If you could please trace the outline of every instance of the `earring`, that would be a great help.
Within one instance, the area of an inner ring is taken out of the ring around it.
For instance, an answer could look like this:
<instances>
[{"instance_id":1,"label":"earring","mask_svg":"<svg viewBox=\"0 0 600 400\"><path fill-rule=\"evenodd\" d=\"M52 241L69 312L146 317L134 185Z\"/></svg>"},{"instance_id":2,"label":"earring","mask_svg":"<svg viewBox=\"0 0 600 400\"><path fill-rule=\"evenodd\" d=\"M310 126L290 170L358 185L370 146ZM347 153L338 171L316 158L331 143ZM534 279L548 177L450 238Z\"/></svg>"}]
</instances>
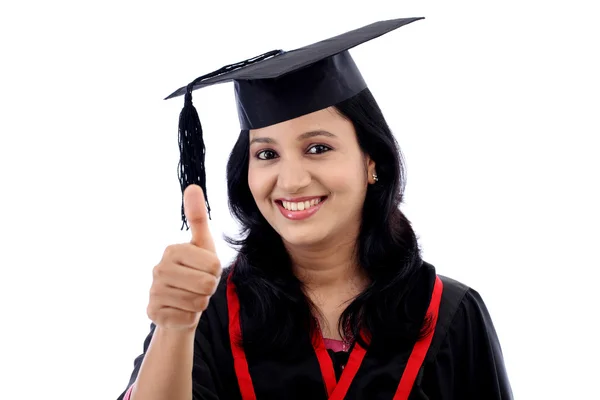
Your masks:
<instances>
[{"instance_id":1,"label":"earring","mask_svg":"<svg viewBox=\"0 0 600 400\"><path fill-rule=\"evenodd\" d=\"M378 182L378 177L376 173L374 171L372 175L374 181L377 182Z\"/></svg>"}]
</instances>

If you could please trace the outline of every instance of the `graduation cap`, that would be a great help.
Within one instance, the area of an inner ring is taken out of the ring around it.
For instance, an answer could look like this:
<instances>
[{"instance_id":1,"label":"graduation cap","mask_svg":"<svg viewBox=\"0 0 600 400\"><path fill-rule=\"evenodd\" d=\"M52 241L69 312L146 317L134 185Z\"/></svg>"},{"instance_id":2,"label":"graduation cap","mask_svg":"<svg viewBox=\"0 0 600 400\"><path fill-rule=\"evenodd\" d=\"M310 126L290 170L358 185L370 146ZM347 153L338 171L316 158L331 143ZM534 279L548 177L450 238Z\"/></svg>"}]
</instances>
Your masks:
<instances>
[{"instance_id":1,"label":"graduation cap","mask_svg":"<svg viewBox=\"0 0 600 400\"><path fill-rule=\"evenodd\" d=\"M241 62L225 66L215 71L199 77L170 95L166 99L185 95L184 105L179 118L179 142L180 150L179 177L182 193L189 184L197 184L203 189L210 217L210 208L206 191L205 150L202 130L198 114L192 103L192 92L200 88L233 81L240 125L242 130L258 129L308 114L334 105L350 98L367 88L366 84L348 50L422 18L405 18L377 22L349 32L291 51L275 50ZM188 228L182 201L181 213L183 225Z\"/></svg>"}]
</instances>

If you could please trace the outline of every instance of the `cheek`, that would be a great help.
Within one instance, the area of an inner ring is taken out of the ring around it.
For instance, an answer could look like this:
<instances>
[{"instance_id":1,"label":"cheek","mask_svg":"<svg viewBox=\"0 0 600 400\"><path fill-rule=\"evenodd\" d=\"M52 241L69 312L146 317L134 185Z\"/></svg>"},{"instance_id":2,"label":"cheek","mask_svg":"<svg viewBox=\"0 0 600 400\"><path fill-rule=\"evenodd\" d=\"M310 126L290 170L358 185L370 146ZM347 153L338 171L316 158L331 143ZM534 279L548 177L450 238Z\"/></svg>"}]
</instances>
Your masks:
<instances>
[{"instance_id":1,"label":"cheek","mask_svg":"<svg viewBox=\"0 0 600 400\"><path fill-rule=\"evenodd\" d=\"M364 168L360 165L343 165L337 164L321 170L319 174L323 183L333 192L337 192L340 194L345 194L360 193L364 191L367 183Z\"/></svg>"},{"instance_id":2,"label":"cheek","mask_svg":"<svg viewBox=\"0 0 600 400\"><path fill-rule=\"evenodd\" d=\"M260 191L260 185L256 173L253 173L252 169L250 166L248 173L248 182L249 188L254 198L257 198L258 193L256 193Z\"/></svg>"},{"instance_id":3,"label":"cheek","mask_svg":"<svg viewBox=\"0 0 600 400\"><path fill-rule=\"evenodd\" d=\"M269 174L265 171L259 168L254 167L254 169L250 164L248 172L248 182L249 188L255 200L259 202L269 195L270 191L270 179Z\"/></svg>"}]
</instances>

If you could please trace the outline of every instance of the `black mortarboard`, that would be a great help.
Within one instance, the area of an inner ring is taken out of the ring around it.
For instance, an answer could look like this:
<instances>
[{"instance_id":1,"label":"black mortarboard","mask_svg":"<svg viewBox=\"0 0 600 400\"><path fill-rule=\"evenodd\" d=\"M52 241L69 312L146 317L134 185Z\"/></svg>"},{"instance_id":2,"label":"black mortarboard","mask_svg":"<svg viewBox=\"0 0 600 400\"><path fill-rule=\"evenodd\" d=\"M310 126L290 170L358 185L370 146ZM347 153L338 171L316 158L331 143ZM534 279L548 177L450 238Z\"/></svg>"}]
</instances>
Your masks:
<instances>
[{"instance_id":1,"label":"black mortarboard","mask_svg":"<svg viewBox=\"0 0 600 400\"><path fill-rule=\"evenodd\" d=\"M211 214L206 192L205 149L199 117L192 103L192 91L207 86L233 81L235 86L235 94L241 129L246 130L265 127L329 107L352 97L368 87L348 51L352 48L422 18L404 18L377 22L349 32L291 51L275 50L245 61L229 65L200 77L169 95L166 99L185 95L184 106L179 119L179 140L180 150L179 177L182 193L189 184L201 185L205 195L207 209ZM182 224L187 225L182 203Z\"/></svg>"}]
</instances>

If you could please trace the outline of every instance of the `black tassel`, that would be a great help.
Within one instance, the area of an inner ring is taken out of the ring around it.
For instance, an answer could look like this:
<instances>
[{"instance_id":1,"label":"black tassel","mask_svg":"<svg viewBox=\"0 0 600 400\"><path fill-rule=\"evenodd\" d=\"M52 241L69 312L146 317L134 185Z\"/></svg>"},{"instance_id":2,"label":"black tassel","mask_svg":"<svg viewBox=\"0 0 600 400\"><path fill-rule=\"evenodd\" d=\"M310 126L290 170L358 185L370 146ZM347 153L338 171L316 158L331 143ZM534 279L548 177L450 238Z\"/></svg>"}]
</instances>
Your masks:
<instances>
[{"instance_id":1,"label":"black tassel","mask_svg":"<svg viewBox=\"0 0 600 400\"><path fill-rule=\"evenodd\" d=\"M196 84L201 83L205 80L238 70L247 66L272 57L282 54L283 50L274 50L259 56L238 63L227 65L218 70L200 77L196 79L186 87L184 106L180 114L179 123L179 136L180 158L178 174L182 193L181 218L183 223L181 229L185 228L189 229L185 215L183 200L183 193L189 184L197 184L203 189L209 218L211 218L206 186L205 157L205 148L200 120L197 112L192 103L192 92Z\"/></svg>"},{"instance_id":2,"label":"black tassel","mask_svg":"<svg viewBox=\"0 0 600 400\"><path fill-rule=\"evenodd\" d=\"M203 134L199 116L192 102L192 96L193 84L189 84L186 90L184 105L179 118L179 144L180 154L179 169L178 173L182 194L181 216L183 224L181 230L185 227L189 229L185 214L183 200L183 193L189 184L198 184L203 190L209 218L210 220L210 208L208 200L206 184L205 157L205 146L203 138Z\"/></svg>"}]
</instances>

